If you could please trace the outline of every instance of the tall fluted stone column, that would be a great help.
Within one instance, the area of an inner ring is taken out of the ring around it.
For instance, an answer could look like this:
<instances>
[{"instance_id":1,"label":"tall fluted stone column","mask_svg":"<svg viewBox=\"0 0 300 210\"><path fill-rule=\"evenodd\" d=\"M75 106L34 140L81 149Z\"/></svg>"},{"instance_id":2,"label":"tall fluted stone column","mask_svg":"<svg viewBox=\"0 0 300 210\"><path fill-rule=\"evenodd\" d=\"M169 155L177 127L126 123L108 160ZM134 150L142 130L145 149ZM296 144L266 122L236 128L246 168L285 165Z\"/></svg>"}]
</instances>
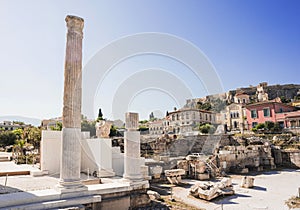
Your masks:
<instances>
[{"instance_id":1,"label":"tall fluted stone column","mask_svg":"<svg viewBox=\"0 0 300 210\"><path fill-rule=\"evenodd\" d=\"M140 147L140 132L136 129L138 129L138 125L139 119L138 113L131 113L129 112L125 114L125 128L126 130L124 134L124 173L123 178L127 179L131 181L137 181L142 180L141 168Z\"/></svg>"},{"instance_id":2,"label":"tall fluted stone column","mask_svg":"<svg viewBox=\"0 0 300 210\"><path fill-rule=\"evenodd\" d=\"M81 117L82 73L82 44L84 20L82 18L74 16L67 16L65 20L67 27L67 37L65 61L64 84L63 113L62 145L61 152L60 177L59 186L63 189L70 190L72 191L83 187L80 180L81 149Z\"/></svg>"}]
</instances>

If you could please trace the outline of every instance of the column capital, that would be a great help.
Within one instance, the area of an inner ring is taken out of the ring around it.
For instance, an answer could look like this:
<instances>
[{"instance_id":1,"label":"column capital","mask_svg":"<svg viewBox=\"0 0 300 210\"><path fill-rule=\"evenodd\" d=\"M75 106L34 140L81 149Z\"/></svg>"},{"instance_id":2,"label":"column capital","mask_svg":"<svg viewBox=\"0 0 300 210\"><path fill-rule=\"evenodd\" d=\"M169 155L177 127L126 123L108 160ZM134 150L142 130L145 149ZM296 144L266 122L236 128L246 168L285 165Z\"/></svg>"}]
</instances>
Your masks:
<instances>
[{"instance_id":1,"label":"column capital","mask_svg":"<svg viewBox=\"0 0 300 210\"><path fill-rule=\"evenodd\" d=\"M84 25L84 19L76 16L68 15L67 15L65 19L65 20L67 24L68 31L71 32L80 33L78 34L83 35L83 32L82 32Z\"/></svg>"},{"instance_id":2,"label":"column capital","mask_svg":"<svg viewBox=\"0 0 300 210\"><path fill-rule=\"evenodd\" d=\"M139 125L139 117L138 113L127 112L126 114L125 112L125 127L129 132L129 130L134 131L136 131L138 129Z\"/></svg>"}]
</instances>

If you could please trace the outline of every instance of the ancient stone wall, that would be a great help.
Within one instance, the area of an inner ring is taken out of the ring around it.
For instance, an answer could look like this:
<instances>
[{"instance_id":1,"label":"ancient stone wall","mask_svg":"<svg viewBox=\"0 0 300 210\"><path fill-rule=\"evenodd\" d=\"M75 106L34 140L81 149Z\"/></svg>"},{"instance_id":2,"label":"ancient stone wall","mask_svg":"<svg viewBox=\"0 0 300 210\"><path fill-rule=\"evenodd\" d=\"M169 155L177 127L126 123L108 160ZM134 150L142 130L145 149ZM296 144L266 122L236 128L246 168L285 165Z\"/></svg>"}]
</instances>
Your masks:
<instances>
[{"instance_id":1,"label":"ancient stone wall","mask_svg":"<svg viewBox=\"0 0 300 210\"><path fill-rule=\"evenodd\" d=\"M286 151L281 151L282 161L282 165L286 167L296 168L300 168L300 153L299 149L298 151L296 150L292 151L284 150Z\"/></svg>"}]
</instances>

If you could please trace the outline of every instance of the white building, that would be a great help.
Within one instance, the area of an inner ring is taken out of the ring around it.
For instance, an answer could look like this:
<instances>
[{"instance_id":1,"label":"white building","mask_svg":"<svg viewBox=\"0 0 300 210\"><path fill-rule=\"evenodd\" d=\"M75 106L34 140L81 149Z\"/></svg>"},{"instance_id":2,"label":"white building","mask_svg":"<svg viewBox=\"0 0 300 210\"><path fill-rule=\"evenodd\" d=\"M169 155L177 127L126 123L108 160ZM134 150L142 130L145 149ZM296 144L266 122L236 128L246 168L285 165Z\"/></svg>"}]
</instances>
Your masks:
<instances>
[{"instance_id":1,"label":"white building","mask_svg":"<svg viewBox=\"0 0 300 210\"><path fill-rule=\"evenodd\" d=\"M182 109L175 111L169 113L163 120L159 120L151 123L149 125L149 133L153 135L158 135L166 133L180 134L194 131L198 125L205 123L216 124L216 116L214 112L196 109L188 108L186 109Z\"/></svg>"},{"instance_id":2,"label":"white building","mask_svg":"<svg viewBox=\"0 0 300 210\"><path fill-rule=\"evenodd\" d=\"M15 129L26 127L26 125L22 125L14 123L15 122L7 121L2 121L4 122L0 123L0 130L7 131L8 131L17 130Z\"/></svg>"}]
</instances>

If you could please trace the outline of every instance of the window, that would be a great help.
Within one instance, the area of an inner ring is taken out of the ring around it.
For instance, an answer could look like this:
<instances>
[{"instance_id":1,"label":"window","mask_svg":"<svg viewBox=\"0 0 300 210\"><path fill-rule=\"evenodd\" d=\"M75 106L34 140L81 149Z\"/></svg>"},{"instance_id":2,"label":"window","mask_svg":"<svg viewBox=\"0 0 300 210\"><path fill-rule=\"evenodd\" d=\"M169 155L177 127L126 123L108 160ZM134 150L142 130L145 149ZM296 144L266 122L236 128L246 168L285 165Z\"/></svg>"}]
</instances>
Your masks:
<instances>
[{"instance_id":1,"label":"window","mask_svg":"<svg viewBox=\"0 0 300 210\"><path fill-rule=\"evenodd\" d=\"M255 110L251 110L251 118L257 118L257 111Z\"/></svg>"},{"instance_id":2,"label":"window","mask_svg":"<svg viewBox=\"0 0 300 210\"><path fill-rule=\"evenodd\" d=\"M236 125L238 125L236 121L234 121L234 128L235 128L239 127Z\"/></svg>"},{"instance_id":3,"label":"window","mask_svg":"<svg viewBox=\"0 0 300 210\"><path fill-rule=\"evenodd\" d=\"M264 108L263 111L264 117L270 117L270 109L268 108Z\"/></svg>"},{"instance_id":4,"label":"window","mask_svg":"<svg viewBox=\"0 0 300 210\"><path fill-rule=\"evenodd\" d=\"M294 121L290 121L290 126L292 127L296 127L296 121L292 120Z\"/></svg>"},{"instance_id":5,"label":"window","mask_svg":"<svg viewBox=\"0 0 300 210\"><path fill-rule=\"evenodd\" d=\"M252 122L252 128L257 127L255 126L259 123L255 122Z\"/></svg>"},{"instance_id":6,"label":"window","mask_svg":"<svg viewBox=\"0 0 300 210\"><path fill-rule=\"evenodd\" d=\"M280 128L284 128L285 126L284 127L284 122L280 121L282 122L279 122L279 126Z\"/></svg>"},{"instance_id":7,"label":"window","mask_svg":"<svg viewBox=\"0 0 300 210\"><path fill-rule=\"evenodd\" d=\"M279 113L282 113L283 111L283 109L281 107L279 110Z\"/></svg>"}]
</instances>

